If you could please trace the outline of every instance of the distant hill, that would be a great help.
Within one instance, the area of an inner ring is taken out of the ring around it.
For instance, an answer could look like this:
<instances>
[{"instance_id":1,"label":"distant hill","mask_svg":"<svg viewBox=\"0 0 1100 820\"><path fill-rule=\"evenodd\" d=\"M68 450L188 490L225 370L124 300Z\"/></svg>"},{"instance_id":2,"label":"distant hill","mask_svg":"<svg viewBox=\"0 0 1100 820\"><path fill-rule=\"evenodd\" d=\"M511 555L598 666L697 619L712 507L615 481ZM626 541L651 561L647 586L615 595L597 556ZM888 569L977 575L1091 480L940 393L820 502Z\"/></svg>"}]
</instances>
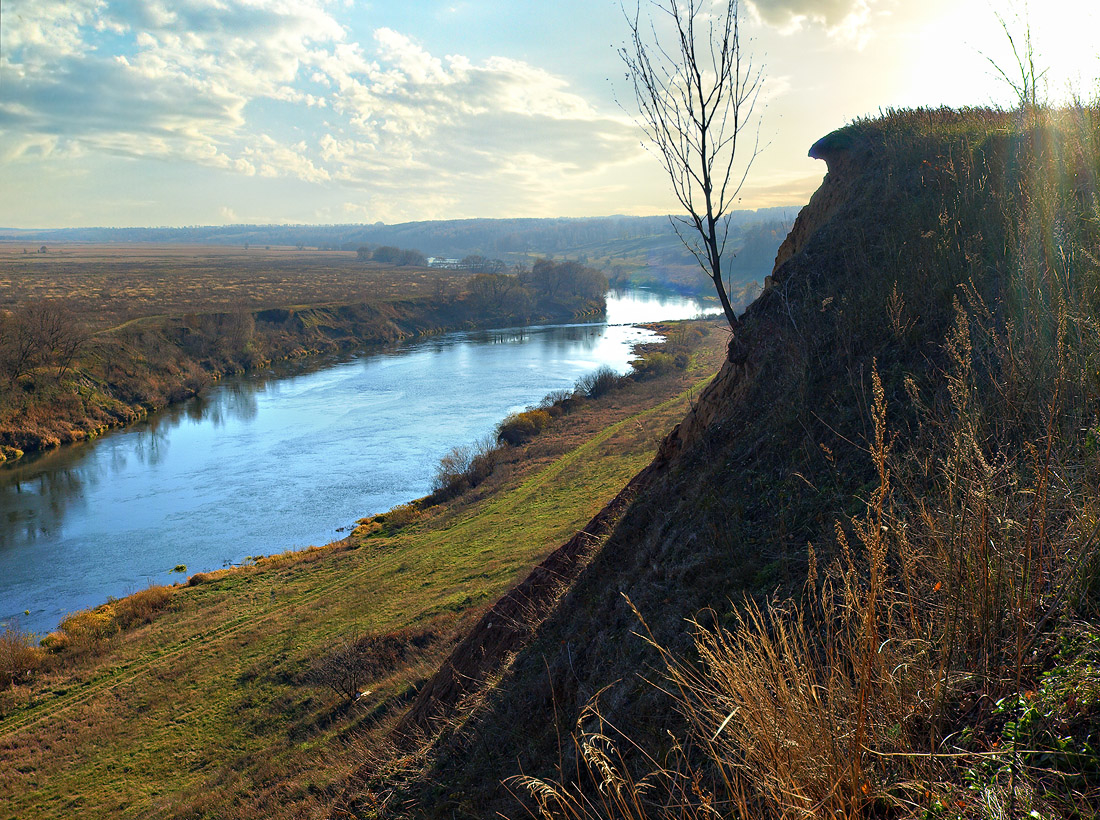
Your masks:
<instances>
[{"instance_id":1,"label":"distant hill","mask_svg":"<svg viewBox=\"0 0 1100 820\"><path fill-rule=\"evenodd\" d=\"M603 270L614 280L617 266L620 281L641 284L671 284L681 290L704 290L710 283L697 272L697 265L675 234L667 216L638 217L612 216L585 218L470 219L383 224L303 225L241 225L141 228L77 228L28 230L0 228L0 241L118 243L157 243L294 246L354 251L363 246L387 245L420 250L426 256L460 258L471 255L499 258L511 263L526 261L535 256L571 257ZM777 247L800 209L794 206L735 211L730 219L730 257L744 245L748 251L745 260L731 261L735 284L762 280L770 271ZM646 276L632 276L641 268L650 269Z\"/></svg>"},{"instance_id":2,"label":"distant hill","mask_svg":"<svg viewBox=\"0 0 1100 820\"><path fill-rule=\"evenodd\" d=\"M262 244L354 249L365 243L415 248L429 255L459 257L471 254L494 256L505 254L557 254L586 245L660 236L675 239L666 216L639 217L610 216L585 218L558 218L470 219L410 222L397 224L277 225L238 225L138 228L114 228L98 227L31 230L0 228L0 241L147 242L201 244ZM738 237L744 227L762 222L792 222L799 208L794 206L735 211L731 218L731 236Z\"/></svg>"}]
</instances>

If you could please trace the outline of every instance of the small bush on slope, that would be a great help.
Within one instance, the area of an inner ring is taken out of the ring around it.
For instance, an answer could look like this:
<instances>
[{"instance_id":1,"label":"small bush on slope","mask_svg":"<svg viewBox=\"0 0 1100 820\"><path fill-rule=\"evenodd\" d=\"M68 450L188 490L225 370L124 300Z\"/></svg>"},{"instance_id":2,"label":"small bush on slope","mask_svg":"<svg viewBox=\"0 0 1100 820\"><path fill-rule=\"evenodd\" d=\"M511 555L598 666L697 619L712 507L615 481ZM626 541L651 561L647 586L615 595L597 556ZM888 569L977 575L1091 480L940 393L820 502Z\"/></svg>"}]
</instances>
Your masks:
<instances>
[{"instance_id":1,"label":"small bush on slope","mask_svg":"<svg viewBox=\"0 0 1100 820\"><path fill-rule=\"evenodd\" d=\"M0 637L0 690L24 682L42 665L43 651L34 646L34 636L19 629L8 627Z\"/></svg>"}]
</instances>

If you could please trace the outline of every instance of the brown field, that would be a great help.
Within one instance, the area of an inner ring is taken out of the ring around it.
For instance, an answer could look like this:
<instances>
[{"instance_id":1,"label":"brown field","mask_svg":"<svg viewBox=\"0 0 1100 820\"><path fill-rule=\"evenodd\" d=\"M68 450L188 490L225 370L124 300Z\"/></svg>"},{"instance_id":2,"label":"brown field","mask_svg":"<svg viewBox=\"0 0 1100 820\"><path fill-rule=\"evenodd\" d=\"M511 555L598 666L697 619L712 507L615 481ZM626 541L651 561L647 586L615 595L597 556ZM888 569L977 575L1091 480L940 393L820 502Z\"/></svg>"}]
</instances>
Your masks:
<instances>
[{"instance_id":1,"label":"brown field","mask_svg":"<svg viewBox=\"0 0 1100 820\"><path fill-rule=\"evenodd\" d=\"M275 307L403 299L435 294L455 287L467 277L465 272L392 267L358 261L354 251L325 251L284 246L210 246L136 243L118 244L49 243L47 253L38 253L39 243L29 242L0 242L0 311L44 297L71 300L95 330L113 327L139 317Z\"/></svg>"}]
</instances>

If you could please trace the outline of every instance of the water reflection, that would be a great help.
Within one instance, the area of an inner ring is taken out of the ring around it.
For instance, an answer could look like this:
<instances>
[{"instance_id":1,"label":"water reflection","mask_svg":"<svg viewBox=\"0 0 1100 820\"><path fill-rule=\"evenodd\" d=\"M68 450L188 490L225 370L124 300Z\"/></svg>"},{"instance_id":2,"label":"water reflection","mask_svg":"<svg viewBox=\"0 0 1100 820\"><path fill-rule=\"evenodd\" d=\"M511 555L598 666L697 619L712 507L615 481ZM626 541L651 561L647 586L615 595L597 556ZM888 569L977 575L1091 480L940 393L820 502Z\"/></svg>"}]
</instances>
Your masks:
<instances>
[{"instance_id":1,"label":"water reflection","mask_svg":"<svg viewBox=\"0 0 1100 820\"><path fill-rule=\"evenodd\" d=\"M116 431L97 441L83 442L28 456L16 462L0 466L0 520L6 523L0 529L0 552L21 544L47 540L61 534L66 514L85 506L87 495L115 476L124 474L136 465L147 468L158 467L167 456L172 443L172 432L182 424L208 424L220 430L229 421L251 422L259 412L257 395L275 376L264 374L253 379L233 381L181 404L173 405L122 431Z\"/></svg>"},{"instance_id":2,"label":"water reflection","mask_svg":"<svg viewBox=\"0 0 1100 820\"><path fill-rule=\"evenodd\" d=\"M715 315L721 312L721 307L713 300L702 302L665 292L643 288L613 292L609 297L606 319L608 324L635 323L688 319L709 315Z\"/></svg>"},{"instance_id":3,"label":"water reflection","mask_svg":"<svg viewBox=\"0 0 1100 820\"><path fill-rule=\"evenodd\" d=\"M40 632L52 629L64 614L146 586L181 579L169 571L182 562L193 573L245 558L334 539L340 526L427 493L436 464L449 448L481 438L505 415L530 405L552 391L570 388L579 377L603 364L625 372L635 343L653 336L633 326L581 323L459 333L412 342L369 355L332 357L306 364L296 362L214 385L198 398L166 409L145 422L89 442L63 448L0 467L0 621L29 609L21 625ZM609 305L609 315L642 322L660 319L659 312L694 315L698 304L634 294Z\"/></svg>"}]
</instances>

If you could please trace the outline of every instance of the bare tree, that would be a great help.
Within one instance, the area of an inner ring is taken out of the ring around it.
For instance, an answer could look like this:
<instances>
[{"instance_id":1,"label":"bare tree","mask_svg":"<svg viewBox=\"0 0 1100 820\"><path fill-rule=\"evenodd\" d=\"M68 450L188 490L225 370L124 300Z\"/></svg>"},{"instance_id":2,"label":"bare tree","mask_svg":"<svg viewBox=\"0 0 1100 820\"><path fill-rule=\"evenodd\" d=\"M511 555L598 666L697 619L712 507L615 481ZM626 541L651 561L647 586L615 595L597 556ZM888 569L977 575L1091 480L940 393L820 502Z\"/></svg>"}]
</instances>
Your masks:
<instances>
[{"instance_id":1,"label":"bare tree","mask_svg":"<svg viewBox=\"0 0 1100 820\"><path fill-rule=\"evenodd\" d=\"M341 638L330 652L316 661L306 675L306 681L312 685L328 688L349 701L355 700L371 675L371 663L369 655L368 638L358 634L351 634Z\"/></svg>"},{"instance_id":2,"label":"bare tree","mask_svg":"<svg viewBox=\"0 0 1100 820\"><path fill-rule=\"evenodd\" d=\"M1007 39L1016 65L1007 69L988 55L982 54L995 70L1002 80L1010 86L1017 97L1020 110L1024 112L1036 111L1039 106L1038 86L1047 73L1047 69L1038 72L1035 63L1037 55L1033 44L1031 27L1025 2L1023 16L1017 11L1014 15L1014 25L1023 29L1022 34L1018 32L1020 39L1019 45L1014 36L1009 23L1001 13L993 12ZM1012 75L1019 73L1018 79Z\"/></svg>"},{"instance_id":3,"label":"bare tree","mask_svg":"<svg viewBox=\"0 0 1100 820\"><path fill-rule=\"evenodd\" d=\"M12 316L0 317L0 374L6 376L10 387L21 377L30 374L40 367L49 365L55 369L55 380L60 381L89 341L90 334L68 306L56 300L41 300L23 305Z\"/></svg>"},{"instance_id":4,"label":"bare tree","mask_svg":"<svg viewBox=\"0 0 1100 820\"><path fill-rule=\"evenodd\" d=\"M38 364L41 354L39 343L28 322L20 315L0 316L0 371L7 379L9 388L13 388L20 377L32 372Z\"/></svg>"},{"instance_id":5,"label":"bare tree","mask_svg":"<svg viewBox=\"0 0 1100 820\"><path fill-rule=\"evenodd\" d=\"M677 234L713 282L731 330L739 326L723 280L722 258L726 247L730 213L759 149L758 133L744 165L735 167L739 136L751 122L763 81L762 67L755 66L741 36L739 0L720 0L717 7L707 0L644 0L649 13L643 15L640 2L632 15L624 8L630 32L630 44L619 49L638 104L638 121L670 179L675 196L688 215L670 217Z\"/></svg>"}]
</instances>

